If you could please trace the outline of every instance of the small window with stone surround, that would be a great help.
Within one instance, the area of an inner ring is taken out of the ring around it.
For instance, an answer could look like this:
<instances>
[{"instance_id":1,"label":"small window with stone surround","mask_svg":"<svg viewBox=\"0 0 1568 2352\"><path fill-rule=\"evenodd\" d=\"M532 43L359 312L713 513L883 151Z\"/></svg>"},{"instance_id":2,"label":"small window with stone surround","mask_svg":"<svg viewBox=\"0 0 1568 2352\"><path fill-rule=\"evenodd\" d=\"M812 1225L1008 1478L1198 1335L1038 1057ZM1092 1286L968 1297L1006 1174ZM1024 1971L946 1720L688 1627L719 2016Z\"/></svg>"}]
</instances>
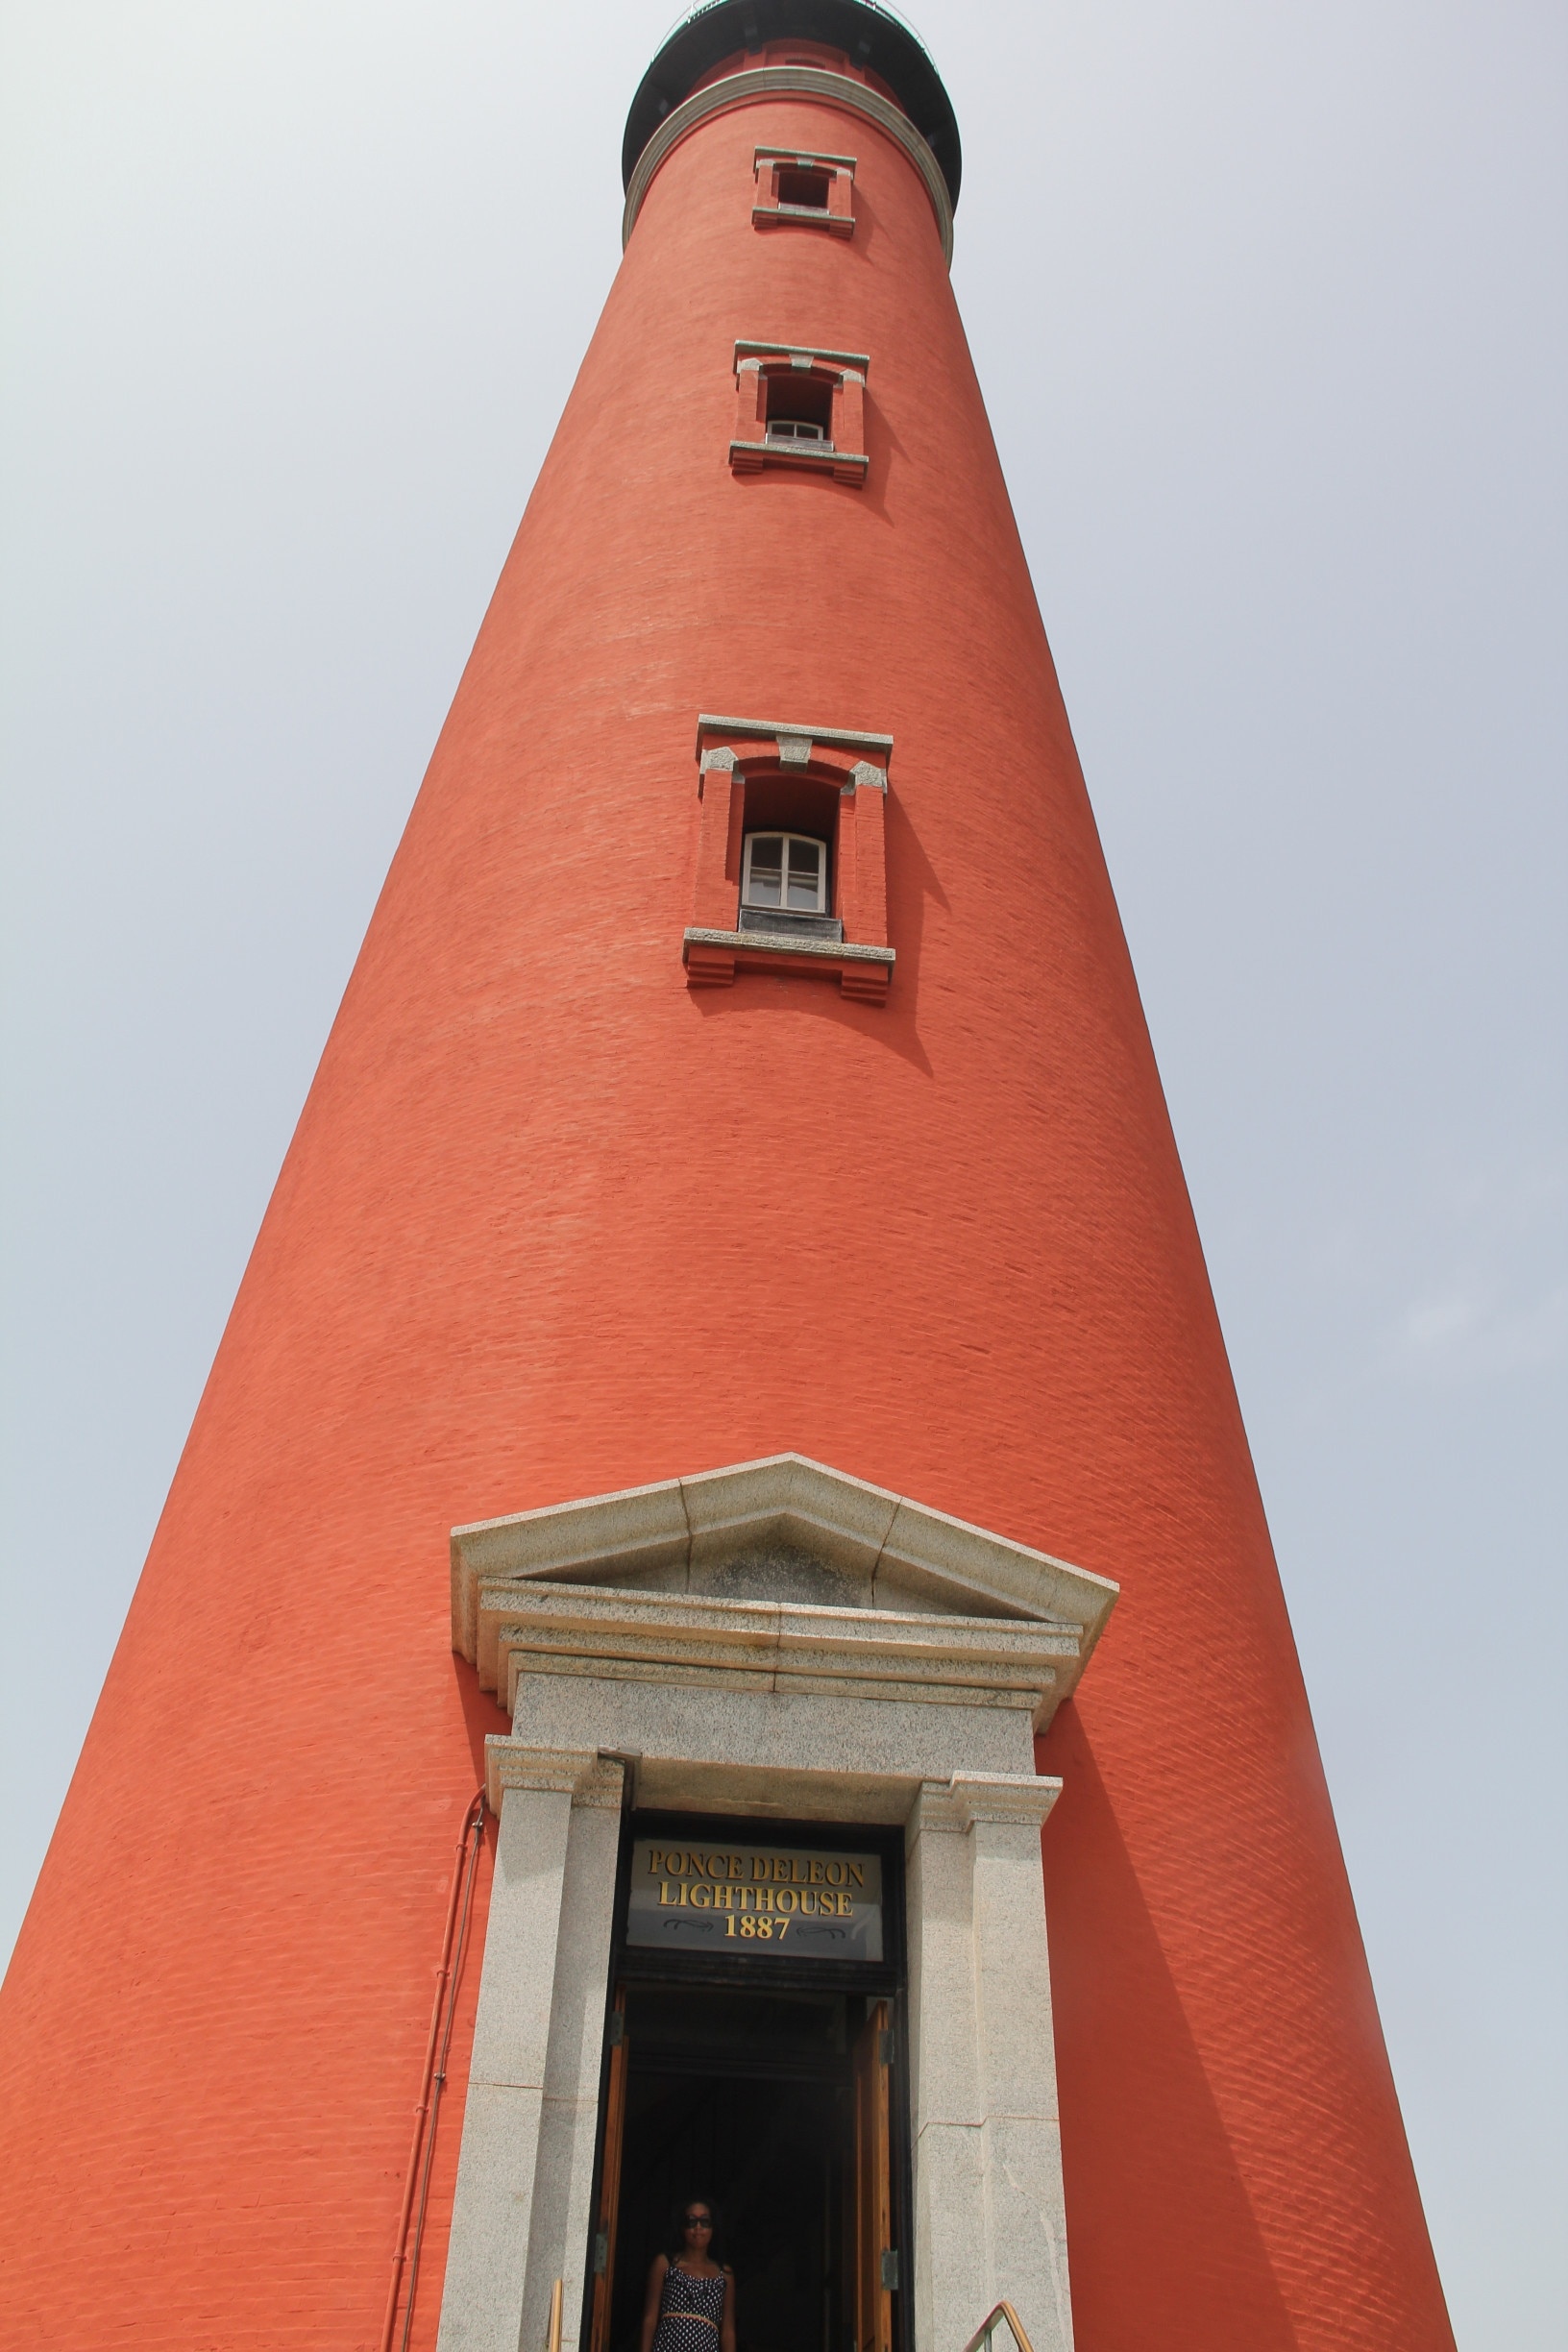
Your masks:
<instances>
[{"instance_id":1,"label":"small window with stone surround","mask_svg":"<svg viewBox=\"0 0 1568 2352\"><path fill-rule=\"evenodd\" d=\"M896 956L888 943L885 820L891 738L863 732L704 715L698 721L698 819L693 922L685 929L682 953L689 988L732 987L739 972L836 980L843 996L883 1004Z\"/></svg>"},{"instance_id":2,"label":"small window with stone surround","mask_svg":"<svg viewBox=\"0 0 1568 2352\"><path fill-rule=\"evenodd\" d=\"M758 147L754 156L755 195L752 209L753 226L760 230L792 227L820 230L840 237L852 236L855 227L852 201L856 158L820 155Z\"/></svg>"},{"instance_id":3,"label":"small window with stone surround","mask_svg":"<svg viewBox=\"0 0 1568 2352\"><path fill-rule=\"evenodd\" d=\"M870 360L866 355L816 351L742 341L735 346L736 427L729 450L730 468L738 474L755 473L772 465L816 472L856 487L863 485L870 463L865 449L865 388Z\"/></svg>"}]
</instances>

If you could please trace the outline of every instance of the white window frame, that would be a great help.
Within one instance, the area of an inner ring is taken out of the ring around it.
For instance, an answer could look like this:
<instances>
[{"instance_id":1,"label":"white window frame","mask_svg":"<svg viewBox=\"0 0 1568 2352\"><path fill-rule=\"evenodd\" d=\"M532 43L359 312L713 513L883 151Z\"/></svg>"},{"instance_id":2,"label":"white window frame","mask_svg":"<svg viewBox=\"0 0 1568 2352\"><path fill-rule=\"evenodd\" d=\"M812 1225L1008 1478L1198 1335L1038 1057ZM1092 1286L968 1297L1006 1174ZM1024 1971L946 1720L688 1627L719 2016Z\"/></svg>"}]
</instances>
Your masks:
<instances>
[{"instance_id":1,"label":"white window frame","mask_svg":"<svg viewBox=\"0 0 1568 2352\"><path fill-rule=\"evenodd\" d=\"M826 915L828 911L828 845L819 836L800 835L779 828L760 827L745 836L741 902L743 907L755 907L764 912ZM751 898L752 847L757 840L779 841L784 845L781 866L781 900L775 908ZM815 908L791 907L788 902L789 875L789 845L796 841L810 843L818 854L818 902Z\"/></svg>"}]
</instances>

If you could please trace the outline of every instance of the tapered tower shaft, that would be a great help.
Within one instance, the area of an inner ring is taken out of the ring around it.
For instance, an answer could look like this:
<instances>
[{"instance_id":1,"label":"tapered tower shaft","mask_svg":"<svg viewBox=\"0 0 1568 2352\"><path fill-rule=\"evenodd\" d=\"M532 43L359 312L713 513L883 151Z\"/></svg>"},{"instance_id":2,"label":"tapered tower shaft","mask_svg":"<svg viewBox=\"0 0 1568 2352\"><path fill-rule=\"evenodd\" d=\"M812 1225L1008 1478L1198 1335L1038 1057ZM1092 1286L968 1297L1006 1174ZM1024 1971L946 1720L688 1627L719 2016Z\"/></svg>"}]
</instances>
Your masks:
<instances>
[{"instance_id":1,"label":"tapered tower shaft","mask_svg":"<svg viewBox=\"0 0 1568 2352\"><path fill-rule=\"evenodd\" d=\"M1042 1836L1071 2315L1081 2352L1444 2352L1449 2337L1268 1536L1193 1220L1096 830L947 273L958 153L950 108L923 52L859 0L752 8L727 0L667 43L632 112L627 248L382 893L219 1351L7 1982L0 2137L4 2344L357 2347L376 2340L398 2217L453 1847L505 1708L453 1649L446 1547L453 1527L791 1453L1118 1583L1115 1615L1037 1758L1064 1785ZM494 1863L486 1850L431 2179L413 2341L434 2340Z\"/></svg>"}]
</instances>

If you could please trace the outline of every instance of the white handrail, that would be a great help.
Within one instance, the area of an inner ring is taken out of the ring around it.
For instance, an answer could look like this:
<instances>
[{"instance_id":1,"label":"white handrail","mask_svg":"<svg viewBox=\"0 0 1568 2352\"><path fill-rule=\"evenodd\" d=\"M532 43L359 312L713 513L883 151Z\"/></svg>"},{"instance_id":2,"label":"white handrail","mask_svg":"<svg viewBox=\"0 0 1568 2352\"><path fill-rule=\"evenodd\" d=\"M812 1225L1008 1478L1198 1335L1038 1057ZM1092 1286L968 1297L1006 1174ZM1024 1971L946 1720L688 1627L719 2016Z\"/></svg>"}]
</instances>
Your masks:
<instances>
[{"instance_id":1,"label":"white handrail","mask_svg":"<svg viewBox=\"0 0 1568 2352\"><path fill-rule=\"evenodd\" d=\"M983 2345L989 2350L990 2340L997 2326L1005 2320L1012 2334L1018 2352L1033 2352L1032 2344L1013 2306L1006 2299L997 2303L981 2326L963 2348L963 2352L979 2352Z\"/></svg>"}]
</instances>

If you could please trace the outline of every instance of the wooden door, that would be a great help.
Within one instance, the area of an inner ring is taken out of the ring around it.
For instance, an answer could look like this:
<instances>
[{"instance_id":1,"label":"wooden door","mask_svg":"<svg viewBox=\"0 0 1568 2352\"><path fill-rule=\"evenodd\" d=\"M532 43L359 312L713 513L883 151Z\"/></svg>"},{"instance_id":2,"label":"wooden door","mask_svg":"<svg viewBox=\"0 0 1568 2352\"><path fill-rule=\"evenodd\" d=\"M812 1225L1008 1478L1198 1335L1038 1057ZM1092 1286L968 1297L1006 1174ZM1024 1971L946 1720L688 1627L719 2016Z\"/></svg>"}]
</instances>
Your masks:
<instances>
[{"instance_id":1,"label":"wooden door","mask_svg":"<svg viewBox=\"0 0 1568 2352\"><path fill-rule=\"evenodd\" d=\"M874 2002L854 2049L853 2300L854 2352L892 2352L892 2292L896 2281L896 2259L892 2244L892 2221L889 2078L892 2054L891 2003Z\"/></svg>"},{"instance_id":2,"label":"wooden door","mask_svg":"<svg viewBox=\"0 0 1568 2352\"><path fill-rule=\"evenodd\" d=\"M594 2244L594 2268L590 2352L606 2352L610 2329L623 2151L628 2046L625 2032L625 1990L618 1988L609 2021L610 2048L599 2215Z\"/></svg>"}]
</instances>

